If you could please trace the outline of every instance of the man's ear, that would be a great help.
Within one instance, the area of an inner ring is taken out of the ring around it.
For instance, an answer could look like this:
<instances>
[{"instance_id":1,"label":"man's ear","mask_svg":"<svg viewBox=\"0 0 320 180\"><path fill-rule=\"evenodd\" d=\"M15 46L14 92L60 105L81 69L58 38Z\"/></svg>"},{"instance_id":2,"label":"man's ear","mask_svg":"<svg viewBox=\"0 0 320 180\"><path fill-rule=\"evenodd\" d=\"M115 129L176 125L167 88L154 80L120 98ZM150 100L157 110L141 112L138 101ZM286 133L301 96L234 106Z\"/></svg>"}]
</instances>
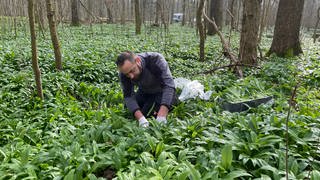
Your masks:
<instances>
[{"instance_id":1,"label":"man's ear","mask_svg":"<svg viewBox=\"0 0 320 180\"><path fill-rule=\"evenodd\" d=\"M135 62L140 65L141 64L141 60L139 56L136 56L135 58Z\"/></svg>"}]
</instances>

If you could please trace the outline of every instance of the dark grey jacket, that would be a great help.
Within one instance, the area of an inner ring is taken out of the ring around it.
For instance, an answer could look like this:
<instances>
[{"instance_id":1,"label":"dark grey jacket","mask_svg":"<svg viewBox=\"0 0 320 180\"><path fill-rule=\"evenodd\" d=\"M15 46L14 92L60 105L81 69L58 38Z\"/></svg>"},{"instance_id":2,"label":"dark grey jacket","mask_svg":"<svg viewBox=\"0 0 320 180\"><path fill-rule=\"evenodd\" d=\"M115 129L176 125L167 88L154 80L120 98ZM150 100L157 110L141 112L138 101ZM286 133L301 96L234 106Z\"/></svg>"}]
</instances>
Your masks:
<instances>
[{"instance_id":1,"label":"dark grey jacket","mask_svg":"<svg viewBox=\"0 0 320 180\"><path fill-rule=\"evenodd\" d=\"M134 81L127 77L121 73L119 73L121 85L123 92L125 103L130 112L134 113L136 110L140 109L137 102L135 98L134 86L137 85L139 89L138 91L147 94L151 94L162 93L161 105L164 105L170 108L174 100L175 94L175 87L174 83L168 64L165 59L161 54L153 52L149 52L145 53L136 54L141 58L142 71L138 80Z\"/></svg>"}]
</instances>

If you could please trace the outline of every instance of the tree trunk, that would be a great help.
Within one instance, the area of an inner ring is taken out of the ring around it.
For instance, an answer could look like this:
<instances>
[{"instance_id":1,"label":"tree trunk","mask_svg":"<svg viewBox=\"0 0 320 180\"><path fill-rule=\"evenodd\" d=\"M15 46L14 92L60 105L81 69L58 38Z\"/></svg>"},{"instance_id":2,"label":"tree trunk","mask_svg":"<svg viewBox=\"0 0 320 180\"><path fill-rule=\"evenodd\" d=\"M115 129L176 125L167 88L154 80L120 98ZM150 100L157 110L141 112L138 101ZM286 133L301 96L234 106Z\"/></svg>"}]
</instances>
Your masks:
<instances>
[{"instance_id":1,"label":"tree trunk","mask_svg":"<svg viewBox=\"0 0 320 180\"><path fill-rule=\"evenodd\" d=\"M274 53L279 56L284 57L288 57L295 56L303 52L302 51L299 39L299 35L302 15L304 4L304 0L280 0L277 15L273 39L271 47L267 55Z\"/></svg>"},{"instance_id":2,"label":"tree trunk","mask_svg":"<svg viewBox=\"0 0 320 180\"><path fill-rule=\"evenodd\" d=\"M55 11L52 7L51 0L46 0L47 14L49 25L50 32L52 43L54 48L55 60L56 69L59 71L63 70L62 69L62 58L61 54L59 41L56 29L55 19L54 14L55 16ZM55 7L55 4L52 5Z\"/></svg>"},{"instance_id":3,"label":"tree trunk","mask_svg":"<svg viewBox=\"0 0 320 180\"><path fill-rule=\"evenodd\" d=\"M44 7L42 2L43 1L39 0L34 1L36 2L35 6L36 10L35 8L36 15L35 13L35 22L39 21L38 22L38 25L39 31L43 33L43 32L45 29L45 21L44 17L43 8Z\"/></svg>"},{"instance_id":4,"label":"tree trunk","mask_svg":"<svg viewBox=\"0 0 320 180\"><path fill-rule=\"evenodd\" d=\"M37 56L36 38L35 27L34 8L34 4L33 0L28 0L28 9L29 21L31 37L32 56L32 67L35 75L35 79L36 83L38 97L42 99L44 98L43 95L42 89L41 74L38 63Z\"/></svg>"},{"instance_id":5,"label":"tree trunk","mask_svg":"<svg viewBox=\"0 0 320 180\"><path fill-rule=\"evenodd\" d=\"M269 9L271 4L271 0L265 0L263 3L262 16L261 14L260 23L259 34L258 41L260 44L262 37L266 24L266 19L268 15Z\"/></svg>"},{"instance_id":6,"label":"tree trunk","mask_svg":"<svg viewBox=\"0 0 320 180\"><path fill-rule=\"evenodd\" d=\"M200 38L200 42L199 47L200 51L199 52L200 61L204 61L205 59L204 44L205 46L205 35L204 26L202 20L202 14L204 6L204 1L206 0L200 0L199 5L197 10L197 14L196 18L197 26Z\"/></svg>"},{"instance_id":7,"label":"tree trunk","mask_svg":"<svg viewBox=\"0 0 320 180\"><path fill-rule=\"evenodd\" d=\"M317 32L318 27L320 20L320 6L317 11L317 20L314 28L314 32L312 38L313 36L313 43L316 43L316 39L318 38L317 35L318 37Z\"/></svg>"},{"instance_id":8,"label":"tree trunk","mask_svg":"<svg viewBox=\"0 0 320 180\"><path fill-rule=\"evenodd\" d=\"M93 13L92 9L93 10L92 4L95 3L89 0L87 0L87 5L89 13L90 12L89 14L87 11L86 17L86 21L89 22L90 26L92 22L92 17L90 13L92 13Z\"/></svg>"},{"instance_id":9,"label":"tree trunk","mask_svg":"<svg viewBox=\"0 0 320 180\"><path fill-rule=\"evenodd\" d=\"M219 29L221 29L223 25L223 0L210 0L209 14L210 18L214 17L216 23ZM212 26L208 26L208 29L207 34L209 35L213 35L217 33L213 27Z\"/></svg>"},{"instance_id":10,"label":"tree trunk","mask_svg":"<svg viewBox=\"0 0 320 180\"><path fill-rule=\"evenodd\" d=\"M241 19L240 20L241 15L241 11L243 11L241 7L242 7L242 5L243 1L239 0L237 0L237 13L236 28L238 31L239 27L239 26Z\"/></svg>"},{"instance_id":11,"label":"tree trunk","mask_svg":"<svg viewBox=\"0 0 320 180\"><path fill-rule=\"evenodd\" d=\"M159 25L159 19L160 9L161 5L160 0L156 0L156 6L155 21L155 25Z\"/></svg>"},{"instance_id":12,"label":"tree trunk","mask_svg":"<svg viewBox=\"0 0 320 180\"><path fill-rule=\"evenodd\" d=\"M171 2L171 10L170 23L171 24L173 23L173 19L172 21L175 10L175 1L173 0Z\"/></svg>"},{"instance_id":13,"label":"tree trunk","mask_svg":"<svg viewBox=\"0 0 320 180\"><path fill-rule=\"evenodd\" d=\"M135 16L136 30L136 34L141 34L141 21L139 4L139 0L135 0L135 6L134 4L135 8Z\"/></svg>"},{"instance_id":14,"label":"tree trunk","mask_svg":"<svg viewBox=\"0 0 320 180\"><path fill-rule=\"evenodd\" d=\"M59 0L57 4L58 4L59 16L59 18L55 20L59 21L58 22L57 24L62 23L63 16L62 1L63 0Z\"/></svg>"},{"instance_id":15,"label":"tree trunk","mask_svg":"<svg viewBox=\"0 0 320 180\"><path fill-rule=\"evenodd\" d=\"M166 3L162 0L160 0L160 4L161 2L160 7L160 13L161 21L164 27L165 31L169 30L168 29L168 24L165 17L165 10L164 3Z\"/></svg>"},{"instance_id":16,"label":"tree trunk","mask_svg":"<svg viewBox=\"0 0 320 180\"><path fill-rule=\"evenodd\" d=\"M107 10L107 14L108 18L107 22L110 23L114 23L113 17L111 9L112 9L112 4L113 4L112 0L106 0L105 3Z\"/></svg>"},{"instance_id":17,"label":"tree trunk","mask_svg":"<svg viewBox=\"0 0 320 180\"><path fill-rule=\"evenodd\" d=\"M259 24L260 20L261 4L261 0L245 0L243 4L243 9L242 28L241 32L240 45L239 60L242 64L246 64L255 65L257 62L257 54L258 38Z\"/></svg>"},{"instance_id":18,"label":"tree trunk","mask_svg":"<svg viewBox=\"0 0 320 180\"><path fill-rule=\"evenodd\" d=\"M122 25L126 24L125 23L125 20L126 16L125 18L126 14L126 5L125 0L122 0L121 3L121 8L122 8L121 12L122 10L121 15L121 20L120 20Z\"/></svg>"},{"instance_id":19,"label":"tree trunk","mask_svg":"<svg viewBox=\"0 0 320 180\"><path fill-rule=\"evenodd\" d=\"M73 26L80 26L80 22L78 8L78 0L72 0L71 9L72 16L71 19L72 17L71 24Z\"/></svg>"},{"instance_id":20,"label":"tree trunk","mask_svg":"<svg viewBox=\"0 0 320 180\"><path fill-rule=\"evenodd\" d=\"M234 30L236 29L236 25L235 21L236 23L235 18L236 16L234 4L235 4L235 0L232 0L229 7L231 8L229 8L232 15L230 23L231 25L231 29Z\"/></svg>"},{"instance_id":21,"label":"tree trunk","mask_svg":"<svg viewBox=\"0 0 320 180\"><path fill-rule=\"evenodd\" d=\"M182 17L182 21L181 25L184 26L186 22L186 0L183 0L182 9L182 15L183 13Z\"/></svg>"}]
</instances>

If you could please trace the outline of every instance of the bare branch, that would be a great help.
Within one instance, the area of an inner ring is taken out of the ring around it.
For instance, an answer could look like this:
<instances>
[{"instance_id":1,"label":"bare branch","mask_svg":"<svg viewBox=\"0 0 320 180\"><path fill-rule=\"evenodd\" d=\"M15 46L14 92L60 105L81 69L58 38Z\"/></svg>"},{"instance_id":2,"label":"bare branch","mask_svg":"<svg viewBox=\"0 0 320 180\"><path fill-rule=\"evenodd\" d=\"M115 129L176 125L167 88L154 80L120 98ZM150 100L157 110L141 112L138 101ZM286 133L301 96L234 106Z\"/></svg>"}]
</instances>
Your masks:
<instances>
[{"instance_id":1,"label":"bare branch","mask_svg":"<svg viewBox=\"0 0 320 180\"><path fill-rule=\"evenodd\" d=\"M236 57L231 51L230 45L227 42L221 32L218 28L215 22L214 18L212 18L212 21L203 11L203 14L205 18L208 22L212 24L217 33L220 38L223 48L224 52L225 52L227 57L235 64L239 64L239 60ZM239 66L235 66L235 68L237 75L241 78L243 78L243 73L240 67Z\"/></svg>"}]
</instances>

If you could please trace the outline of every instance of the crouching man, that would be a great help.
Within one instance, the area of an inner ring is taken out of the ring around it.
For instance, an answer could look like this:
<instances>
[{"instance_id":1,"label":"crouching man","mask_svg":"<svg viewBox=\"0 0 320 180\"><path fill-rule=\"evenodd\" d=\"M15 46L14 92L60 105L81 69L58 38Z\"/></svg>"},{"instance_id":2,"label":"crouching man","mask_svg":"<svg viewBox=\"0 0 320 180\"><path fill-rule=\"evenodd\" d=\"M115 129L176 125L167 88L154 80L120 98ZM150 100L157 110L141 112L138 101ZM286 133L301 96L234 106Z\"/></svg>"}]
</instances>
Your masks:
<instances>
[{"instance_id":1,"label":"crouching man","mask_svg":"<svg viewBox=\"0 0 320 180\"><path fill-rule=\"evenodd\" d=\"M166 118L173 105L177 102L176 92L174 82L168 64L163 56L159 53L151 52L137 54L127 51L120 54L117 59L116 63L119 71L120 81L126 106L133 114L138 121L140 126L148 128L149 124L147 117L154 116L159 123L167 123ZM139 89L135 92L135 85Z\"/></svg>"}]
</instances>

